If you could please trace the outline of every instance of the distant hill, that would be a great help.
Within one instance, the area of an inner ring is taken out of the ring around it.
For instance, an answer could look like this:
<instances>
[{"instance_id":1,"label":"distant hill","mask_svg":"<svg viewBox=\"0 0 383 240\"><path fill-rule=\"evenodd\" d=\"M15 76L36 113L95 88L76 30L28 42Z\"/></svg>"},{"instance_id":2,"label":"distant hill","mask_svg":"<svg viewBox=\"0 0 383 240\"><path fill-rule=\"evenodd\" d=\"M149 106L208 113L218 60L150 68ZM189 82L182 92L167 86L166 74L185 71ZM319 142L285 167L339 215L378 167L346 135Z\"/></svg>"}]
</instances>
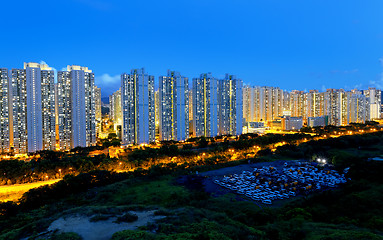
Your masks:
<instances>
[{"instance_id":1,"label":"distant hill","mask_svg":"<svg viewBox=\"0 0 383 240\"><path fill-rule=\"evenodd\" d=\"M101 106L103 107L101 109L102 115L107 114L109 114L110 110L108 107Z\"/></svg>"},{"instance_id":2,"label":"distant hill","mask_svg":"<svg viewBox=\"0 0 383 240\"><path fill-rule=\"evenodd\" d=\"M101 100L104 104L109 104L109 97L102 97Z\"/></svg>"}]
</instances>

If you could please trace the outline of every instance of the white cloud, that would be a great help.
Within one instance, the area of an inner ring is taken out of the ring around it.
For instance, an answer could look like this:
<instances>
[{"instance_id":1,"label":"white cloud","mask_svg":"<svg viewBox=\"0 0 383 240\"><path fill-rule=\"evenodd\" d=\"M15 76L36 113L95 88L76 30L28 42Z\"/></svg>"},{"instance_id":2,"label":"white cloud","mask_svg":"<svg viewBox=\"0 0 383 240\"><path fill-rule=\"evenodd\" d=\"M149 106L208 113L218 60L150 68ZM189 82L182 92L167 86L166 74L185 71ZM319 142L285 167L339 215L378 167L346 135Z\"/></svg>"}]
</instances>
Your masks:
<instances>
[{"instance_id":1,"label":"white cloud","mask_svg":"<svg viewBox=\"0 0 383 240\"><path fill-rule=\"evenodd\" d=\"M100 86L101 90L102 96L108 96L119 89L121 85L121 79L120 75L110 76L112 75L107 74L103 74L103 75L95 77L95 83L99 88Z\"/></svg>"},{"instance_id":2,"label":"white cloud","mask_svg":"<svg viewBox=\"0 0 383 240\"><path fill-rule=\"evenodd\" d=\"M353 89L363 90L362 89L364 88L364 84L360 83L361 84L354 85Z\"/></svg>"},{"instance_id":3,"label":"white cloud","mask_svg":"<svg viewBox=\"0 0 383 240\"><path fill-rule=\"evenodd\" d=\"M42 60L38 63L40 64L44 64L47 65L52 68L52 69L56 74L57 70L53 67L49 66L50 65L46 63L46 62Z\"/></svg>"},{"instance_id":4,"label":"white cloud","mask_svg":"<svg viewBox=\"0 0 383 240\"><path fill-rule=\"evenodd\" d=\"M335 74L351 74L358 73L359 71L359 69L353 69L351 70L334 70L330 71L330 73Z\"/></svg>"},{"instance_id":5,"label":"white cloud","mask_svg":"<svg viewBox=\"0 0 383 240\"><path fill-rule=\"evenodd\" d=\"M321 87L322 92L325 92L327 90L325 86L326 85L322 85L322 89Z\"/></svg>"},{"instance_id":6,"label":"white cloud","mask_svg":"<svg viewBox=\"0 0 383 240\"><path fill-rule=\"evenodd\" d=\"M96 84L107 84L111 83L112 84L116 83L120 83L120 75L111 76L108 74L104 74L100 76L96 76L95 78Z\"/></svg>"},{"instance_id":7,"label":"white cloud","mask_svg":"<svg viewBox=\"0 0 383 240\"><path fill-rule=\"evenodd\" d=\"M55 83L57 83L57 69L53 67L49 66L49 64L47 64L44 60L40 60L39 64L43 64L47 65L52 68L53 72L54 70L55 79Z\"/></svg>"}]
</instances>

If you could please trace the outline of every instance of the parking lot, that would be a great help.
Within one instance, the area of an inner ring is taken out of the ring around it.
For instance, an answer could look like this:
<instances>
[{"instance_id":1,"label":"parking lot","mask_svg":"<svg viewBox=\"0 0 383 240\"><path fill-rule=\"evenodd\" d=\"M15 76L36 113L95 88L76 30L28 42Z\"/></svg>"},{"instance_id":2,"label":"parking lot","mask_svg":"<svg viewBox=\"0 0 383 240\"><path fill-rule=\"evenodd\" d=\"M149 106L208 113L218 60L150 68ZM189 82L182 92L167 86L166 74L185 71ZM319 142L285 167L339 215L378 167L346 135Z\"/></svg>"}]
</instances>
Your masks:
<instances>
[{"instance_id":1,"label":"parking lot","mask_svg":"<svg viewBox=\"0 0 383 240\"><path fill-rule=\"evenodd\" d=\"M341 174L327 166L326 167L315 165L317 164L304 161L280 161L273 163L264 163L251 166L252 164L242 166L241 172L234 171L230 175L230 168L222 170L224 175L215 174L211 172L206 174L215 184L251 199L269 205L274 201L280 199L287 199L299 195L306 195L316 191L320 191L326 189L334 188L347 181L343 174ZM232 170L238 170L238 168L232 168Z\"/></svg>"}]
</instances>

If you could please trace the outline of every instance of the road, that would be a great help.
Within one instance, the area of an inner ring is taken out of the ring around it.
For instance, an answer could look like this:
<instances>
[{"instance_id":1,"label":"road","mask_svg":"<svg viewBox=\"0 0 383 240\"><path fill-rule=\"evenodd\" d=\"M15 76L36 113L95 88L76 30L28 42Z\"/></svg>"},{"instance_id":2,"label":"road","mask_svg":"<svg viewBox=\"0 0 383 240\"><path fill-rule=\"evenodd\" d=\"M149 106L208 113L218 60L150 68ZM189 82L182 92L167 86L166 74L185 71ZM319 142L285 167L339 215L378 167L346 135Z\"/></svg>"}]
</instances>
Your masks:
<instances>
[{"instance_id":1,"label":"road","mask_svg":"<svg viewBox=\"0 0 383 240\"><path fill-rule=\"evenodd\" d=\"M3 201L14 201L19 199L22 195L23 194L33 188L36 188L44 185L53 184L61 180L62 179L54 179L56 180L51 180L36 182L33 183L19 184L0 186L0 202Z\"/></svg>"}]
</instances>

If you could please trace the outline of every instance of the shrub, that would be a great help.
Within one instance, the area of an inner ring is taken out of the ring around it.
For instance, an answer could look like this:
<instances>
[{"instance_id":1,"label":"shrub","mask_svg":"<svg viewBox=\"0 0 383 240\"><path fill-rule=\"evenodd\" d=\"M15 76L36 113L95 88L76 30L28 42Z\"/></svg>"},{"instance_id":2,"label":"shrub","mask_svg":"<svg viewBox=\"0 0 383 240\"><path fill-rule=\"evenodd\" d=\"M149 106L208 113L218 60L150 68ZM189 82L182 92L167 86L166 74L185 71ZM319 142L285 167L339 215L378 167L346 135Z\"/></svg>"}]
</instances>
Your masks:
<instances>
[{"instance_id":1,"label":"shrub","mask_svg":"<svg viewBox=\"0 0 383 240\"><path fill-rule=\"evenodd\" d=\"M116 223L127 222L133 222L138 220L138 216L137 215L133 213L128 212L123 215L117 218Z\"/></svg>"},{"instance_id":2,"label":"shrub","mask_svg":"<svg viewBox=\"0 0 383 240\"><path fill-rule=\"evenodd\" d=\"M82 240L83 238L79 235L76 233L70 232L67 232L63 233L58 233L60 234L55 233L52 235L50 239L55 240Z\"/></svg>"},{"instance_id":3,"label":"shrub","mask_svg":"<svg viewBox=\"0 0 383 240\"><path fill-rule=\"evenodd\" d=\"M156 237L152 234L144 231L139 231L125 230L123 231L114 233L111 239L112 240L134 240L138 239L143 240L154 240L155 238Z\"/></svg>"},{"instance_id":4,"label":"shrub","mask_svg":"<svg viewBox=\"0 0 383 240\"><path fill-rule=\"evenodd\" d=\"M98 214L93 216L88 220L91 222L104 221L109 219L110 217L110 215Z\"/></svg>"}]
</instances>

